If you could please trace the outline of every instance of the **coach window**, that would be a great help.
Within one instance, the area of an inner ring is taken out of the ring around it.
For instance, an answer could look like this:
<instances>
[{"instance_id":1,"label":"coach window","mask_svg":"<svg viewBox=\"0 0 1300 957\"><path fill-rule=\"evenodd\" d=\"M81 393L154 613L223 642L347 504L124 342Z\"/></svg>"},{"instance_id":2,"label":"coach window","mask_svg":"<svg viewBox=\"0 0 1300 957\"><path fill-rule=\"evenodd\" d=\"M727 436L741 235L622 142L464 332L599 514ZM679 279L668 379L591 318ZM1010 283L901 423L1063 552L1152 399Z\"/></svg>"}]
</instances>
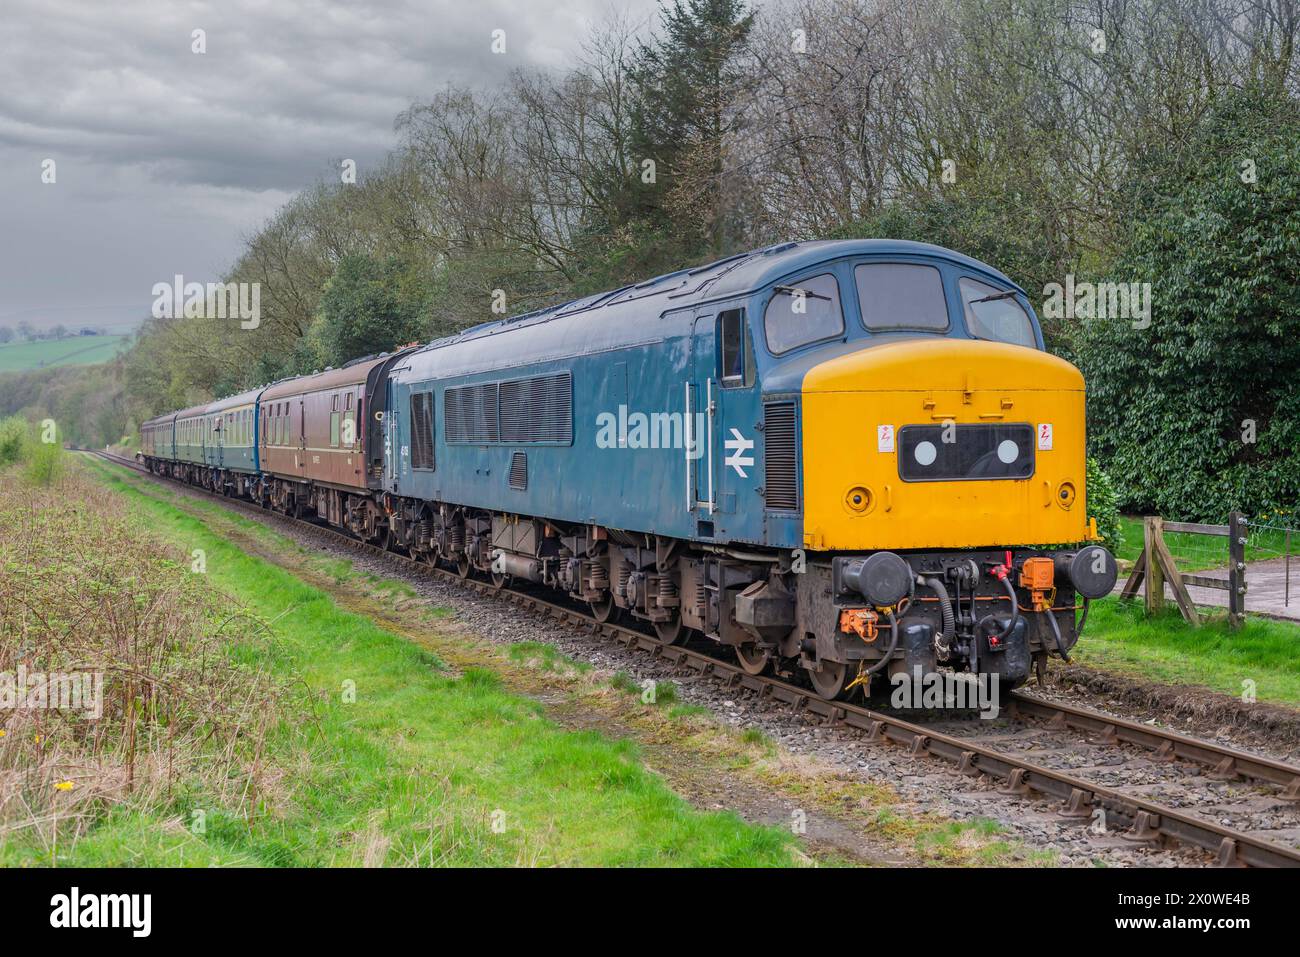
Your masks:
<instances>
[{"instance_id":1,"label":"coach window","mask_svg":"<svg viewBox=\"0 0 1300 957\"><path fill-rule=\"evenodd\" d=\"M735 309L722 312L718 318L718 336L720 344L721 377L723 388L750 387L754 381L754 360L751 340L744 321L744 309Z\"/></svg>"},{"instance_id":2,"label":"coach window","mask_svg":"<svg viewBox=\"0 0 1300 957\"><path fill-rule=\"evenodd\" d=\"M976 338L1002 342L1036 348L1037 344L1029 317L1017 300L1015 290L1003 290L974 279L963 277L959 283L965 318L969 332Z\"/></svg>"},{"instance_id":3,"label":"coach window","mask_svg":"<svg viewBox=\"0 0 1300 957\"><path fill-rule=\"evenodd\" d=\"M772 354L779 355L805 345L842 336L844 331L844 325L838 283L832 274L824 274L785 285L777 285L765 311L764 326L767 345Z\"/></svg>"}]
</instances>

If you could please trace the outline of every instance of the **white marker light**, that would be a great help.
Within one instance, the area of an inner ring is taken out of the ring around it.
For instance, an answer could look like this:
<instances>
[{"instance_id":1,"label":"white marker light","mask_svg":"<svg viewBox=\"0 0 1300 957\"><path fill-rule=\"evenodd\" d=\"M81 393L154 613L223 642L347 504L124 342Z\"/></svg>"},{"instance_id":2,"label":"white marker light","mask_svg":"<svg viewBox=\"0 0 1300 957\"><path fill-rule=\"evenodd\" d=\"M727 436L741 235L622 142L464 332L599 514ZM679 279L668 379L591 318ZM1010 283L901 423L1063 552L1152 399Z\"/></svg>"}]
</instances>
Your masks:
<instances>
[{"instance_id":1,"label":"white marker light","mask_svg":"<svg viewBox=\"0 0 1300 957\"><path fill-rule=\"evenodd\" d=\"M934 462L937 456L937 450L933 443L926 441L920 441L914 449L914 457L917 463L922 466L929 466Z\"/></svg>"},{"instance_id":2,"label":"white marker light","mask_svg":"<svg viewBox=\"0 0 1300 957\"><path fill-rule=\"evenodd\" d=\"M999 460L1005 464L1011 464L1016 460L1019 454L1019 449L1014 441L1008 439L1002 441L999 445L997 451Z\"/></svg>"}]
</instances>

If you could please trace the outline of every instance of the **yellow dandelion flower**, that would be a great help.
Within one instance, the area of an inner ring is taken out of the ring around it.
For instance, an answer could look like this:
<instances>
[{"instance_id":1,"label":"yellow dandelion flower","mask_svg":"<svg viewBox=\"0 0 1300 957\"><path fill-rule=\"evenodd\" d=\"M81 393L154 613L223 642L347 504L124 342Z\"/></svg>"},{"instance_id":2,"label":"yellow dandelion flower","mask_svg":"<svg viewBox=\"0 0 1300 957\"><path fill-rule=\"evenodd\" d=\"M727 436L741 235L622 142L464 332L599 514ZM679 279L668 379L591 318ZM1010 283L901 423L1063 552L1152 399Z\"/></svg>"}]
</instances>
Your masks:
<instances>
[{"instance_id":1,"label":"yellow dandelion flower","mask_svg":"<svg viewBox=\"0 0 1300 957\"><path fill-rule=\"evenodd\" d=\"M69 781L64 781L56 784L55 786L57 790L64 791L70 791L74 786L73 782Z\"/></svg>"}]
</instances>

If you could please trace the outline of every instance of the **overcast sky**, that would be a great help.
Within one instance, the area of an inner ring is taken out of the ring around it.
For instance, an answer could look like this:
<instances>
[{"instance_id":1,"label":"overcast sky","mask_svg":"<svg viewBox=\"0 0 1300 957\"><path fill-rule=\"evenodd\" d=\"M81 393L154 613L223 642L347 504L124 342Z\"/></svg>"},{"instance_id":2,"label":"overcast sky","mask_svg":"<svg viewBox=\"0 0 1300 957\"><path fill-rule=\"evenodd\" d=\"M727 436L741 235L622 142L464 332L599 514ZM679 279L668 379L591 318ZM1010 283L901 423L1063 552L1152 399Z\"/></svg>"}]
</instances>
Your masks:
<instances>
[{"instance_id":1,"label":"overcast sky","mask_svg":"<svg viewBox=\"0 0 1300 957\"><path fill-rule=\"evenodd\" d=\"M615 5L641 21L653 18L657 0L143 0L0 0L0 325L111 325L137 322L149 313L153 285L180 273L189 281L214 281L236 258L242 241L296 191L330 174L341 157L356 159L360 170L380 160L394 144L393 120L399 112L451 82L489 89L519 66L565 66L593 22L606 19ZM490 52L494 29L506 29L506 55ZM206 54L192 52L196 29L206 31ZM54 160L55 183L42 183L44 161Z\"/></svg>"}]
</instances>

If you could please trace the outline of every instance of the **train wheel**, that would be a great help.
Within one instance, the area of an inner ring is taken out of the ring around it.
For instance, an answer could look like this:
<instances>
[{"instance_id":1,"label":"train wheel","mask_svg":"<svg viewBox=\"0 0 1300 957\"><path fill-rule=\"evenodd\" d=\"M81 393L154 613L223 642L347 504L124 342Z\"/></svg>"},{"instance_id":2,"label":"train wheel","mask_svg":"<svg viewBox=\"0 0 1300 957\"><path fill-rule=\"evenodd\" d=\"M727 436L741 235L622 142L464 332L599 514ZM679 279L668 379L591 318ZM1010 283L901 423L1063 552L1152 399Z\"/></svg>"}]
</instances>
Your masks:
<instances>
[{"instance_id":1,"label":"train wheel","mask_svg":"<svg viewBox=\"0 0 1300 957\"><path fill-rule=\"evenodd\" d=\"M733 646L737 659L743 670L748 674L757 676L766 671L771 661L771 654L769 650L762 648L754 643Z\"/></svg>"},{"instance_id":2,"label":"train wheel","mask_svg":"<svg viewBox=\"0 0 1300 957\"><path fill-rule=\"evenodd\" d=\"M806 669L806 673L814 689L819 696L827 700L835 700L844 696L846 687L856 675L847 663L838 663L826 661L821 663L821 667L816 670Z\"/></svg>"},{"instance_id":3,"label":"train wheel","mask_svg":"<svg viewBox=\"0 0 1300 957\"><path fill-rule=\"evenodd\" d=\"M588 602L593 616L599 623L607 623L614 619L616 615L617 609L612 595L607 594L603 600Z\"/></svg>"},{"instance_id":4,"label":"train wheel","mask_svg":"<svg viewBox=\"0 0 1300 957\"><path fill-rule=\"evenodd\" d=\"M683 643L687 634L687 630L684 626L680 615L676 615L672 620L664 622L657 620L654 624L657 636L661 642L671 645Z\"/></svg>"},{"instance_id":5,"label":"train wheel","mask_svg":"<svg viewBox=\"0 0 1300 957\"><path fill-rule=\"evenodd\" d=\"M509 583L510 579L508 575L492 572L491 575L491 580L494 591L500 593Z\"/></svg>"},{"instance_id":6,"label":"train wheel","mask_svg":"<svg viewBox=\"0 0 1300 957\"><path fill-rule=\"evenodd\" d=\"M471 563L467 554L461 554L457 560L456 565L456 572L461 579L469 579L471 570Z\"/></svg>"}]
</instances>

